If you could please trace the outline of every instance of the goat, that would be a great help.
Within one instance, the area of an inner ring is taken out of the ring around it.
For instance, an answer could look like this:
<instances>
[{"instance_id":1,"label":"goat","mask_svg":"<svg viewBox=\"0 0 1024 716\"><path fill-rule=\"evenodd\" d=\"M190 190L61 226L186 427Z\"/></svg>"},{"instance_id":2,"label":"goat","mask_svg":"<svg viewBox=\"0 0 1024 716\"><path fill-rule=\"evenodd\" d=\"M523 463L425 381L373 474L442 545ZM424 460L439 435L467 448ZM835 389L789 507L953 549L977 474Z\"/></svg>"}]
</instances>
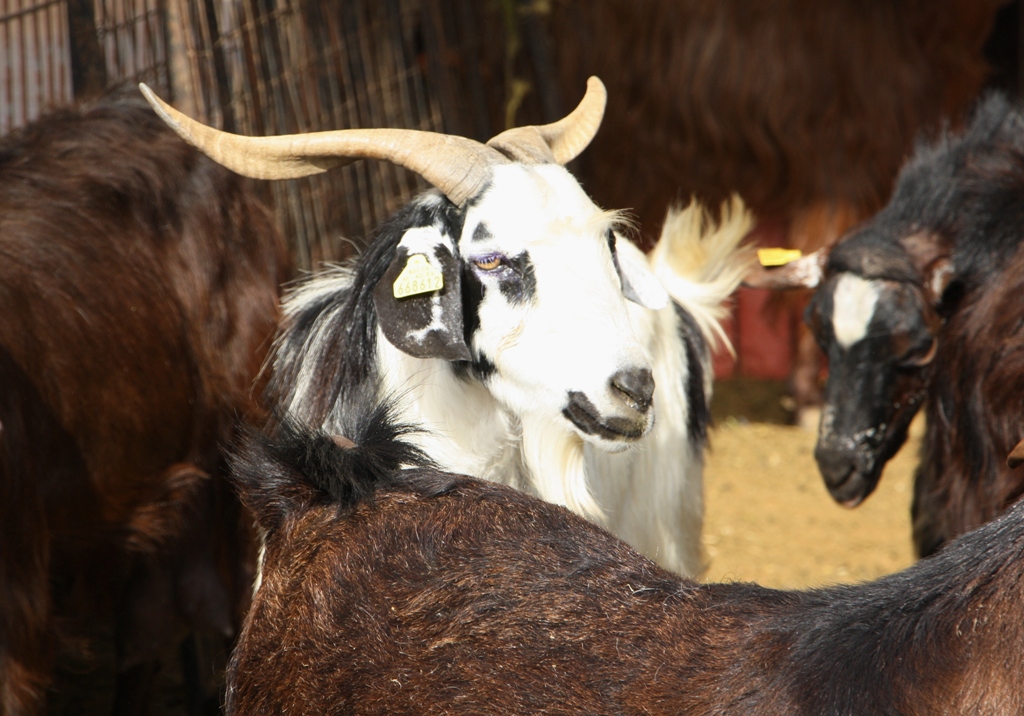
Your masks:
<instances>
[{"instance_id":1,"label":"goat","mask_svg":"<svg viewBox=\"0 0 1024 716\"><path fill-rule=\"evenodd\" d=\"M914 544L920 556L931 554L947 541L995 517L1024 493L1024 477L1006 468L1005 457L1022 436L1017 388L1024 388L1024 302L1024 246L1024 113L1000 94L993 94L979 104L967 130L920 147L901 171L890 203L874 218L852 231L830 252L807 255L769 279L778 287L819 285L807 313L807 321L829 359L829 375L815 456L829 491L838 502L855 507L874 490L886 462L904 442L911 419L924 404L927 426L915 480L913 511Z\"/></svg>"},{"instance_id":2,"label":"goat","mask_svg":"<svg viewBox=\"0 0 1024 716\"><path fill-rule=\"evenodd\" d=\"M118 700L142 700L156 658L190 631L211 629L223 634L238 629L249 594L256 549L240 504L224 478L223 446L231 441L238 420L260 420L264 412L250 393L276 326L279 288L289 264L271 215L245 183L179 140L130 88L81 107L56 110L0 140L0 456L0 712L9 716L43 712L57 656L84 636L114 634L119 662Z\"/></svg>"},{"instance_id":3,"label":"goat","mask_svg":"<svg viewBox=\"0 0 1024 716\"><path fill-rule=\"evenodd\" d=\"M698 207L670 216L668 235L715 236L690 241L710 258L684 270L688 249L667 239L652 255L653 270L641 252L620 234L621 216L598 209L562 165L583 150L599 127L605 103L603 84L591 77L586 95L576 111L555 124L509 130L483 145L464 138L404 130L351 130L259 139L226 134L191 121L149 93L147 97L182 136L237 172L266 179L300 176L360 157L385 158L417 171L438 188L416 199L386 223L352 268L329 271L294 291L287 303L282 331L277 339L270 380L271 401L310 424L334 431L344 416L383 395L401 395L402 419L428 428L416 438L431 457L449 469L517 486L607 525L666 566L691 574L701 571L702 451L706 440L711 379L709 349L722 303L741 279L745 260L736 247L750 223L739 202L728 206L716 231L700 231L709 220ZM421 281L417 295L404 297L401 286ZM656 272L682 304L672 306ZM699 282L684 278L706 272Z\"/></svg>"},{"instance_id":4,"label":"goat","mask_svg":"<svg viewBox=\"0 0 1024 716\"><path fill-rule=\"evenodd\" d=\"M385 405L345 426L347 439L291 424L272 441L253 434L234 456L233 474L243 499L266 536L263 578L228 666L227 714L316 713L384 714L525 713L708 714L1010 714L1024 710L1024 594L1024 505L904 571L869 583L787 593L744 583L700 584L666 571L601 529L564 509L507 487L437 470L408 442Z\"/></svg>"}]
</instances>

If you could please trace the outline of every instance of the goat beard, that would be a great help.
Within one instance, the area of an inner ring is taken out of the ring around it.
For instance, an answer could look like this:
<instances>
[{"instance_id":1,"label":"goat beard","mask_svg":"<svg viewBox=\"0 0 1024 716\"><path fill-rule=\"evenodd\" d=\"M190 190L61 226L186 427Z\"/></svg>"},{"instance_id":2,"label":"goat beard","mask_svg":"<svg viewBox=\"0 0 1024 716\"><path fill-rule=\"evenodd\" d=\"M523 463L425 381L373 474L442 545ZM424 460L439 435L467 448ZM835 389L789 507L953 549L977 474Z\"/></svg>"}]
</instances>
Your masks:
<instances>
[{"instance_id":1,"label":"goat beard","mask_svg":"<svg viewBox=\"0 0 1024 716\"><path fill-rule=\"evenodd\" d=\"M552 419L541 415L525 415L520 418L522 433L522 456L527 474L532 476L533 486L539 497L549 502L565 506L574 512L592 521L603 522L604 512L593 496L589 488L585 468L583 441L575 432L565 427L563 418Z\"/></svg>"}]
</instances>

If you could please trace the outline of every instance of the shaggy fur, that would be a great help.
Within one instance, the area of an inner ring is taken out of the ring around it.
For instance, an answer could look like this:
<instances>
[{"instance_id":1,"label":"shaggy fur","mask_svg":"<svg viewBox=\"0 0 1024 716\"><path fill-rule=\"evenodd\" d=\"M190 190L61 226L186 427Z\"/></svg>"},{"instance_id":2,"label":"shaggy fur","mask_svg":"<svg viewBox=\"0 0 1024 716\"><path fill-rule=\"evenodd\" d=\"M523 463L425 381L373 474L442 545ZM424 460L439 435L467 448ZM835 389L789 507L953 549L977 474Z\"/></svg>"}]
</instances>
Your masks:
<instances>
[{"instance_id":1,"label":"shaggy fur","mask_svg":"<svg viewBox=\"0 0 1024 716\"><path fill-rule=\"evenodd\" d=\"M1024 576L1024 514L1021 507L905 571L871 583L802 592L775 591L748 584L699 584L665 571L607 533L563 509L502 486L431 469L390 441L380 410L352 435L357 447L341 448L333 437L290 426L273 441L249 440L233 465L242 495L267 533L265 575L229 666L226 706L228 714L325 713L378 714L769 714L1008 714L1024 709L1021 581ZM386 467L399 461L409 467L399 471Z\"/></svg>"},{"instance_id":2,"label":"shaggy fur","mask_svg":"<svg viewBox=\"0 0 1024 716\"><path fill-rule=\"evenodd\" d=\"M1024 388L1024 244L1024 113L1004 97L994 94L981 103L967 131L921 147L902 171L892 200L882 212L839 244L829 255L826 278L807 315L831 362L825 412L816 455L836 499L859 501L873 490L884 464L905 440L906 428L919 406L925 405L927 429L916 479L913 511L915 544L920 555L931 554L947 541L997 516L1024 492L1024 477L1006 466L1005 457L1021 438L1020 397ZM834 291L845 277L855 277L878 295L864 339L845 347L835 340Z\"/></svg>"},{"instance_id":3,"label":"shaggy fur","mask_svg":"<svg viewBox=\"0 0 1024 716\"><path fill-rule=\"evenodd\" d=\"M983 47L1000 4L999 0L906 0L864 3L859 0L775 0L758 4L745 0L603 0L565 0L530 6L548 8L553 59L565 91L575 88L591 72L603 78L613 99L591 152L581 158L578 173L597 203L632 208L645 234L642 246L654 241L664 205L690 195L712 207L738 192L759 217L783 228L785 245L807 252L833 245L838 237L877 211L886 202L901 164L922 132L935 137L946 118L961 120L988 78ZM798 423L814 430L822 400L820 381L823 358L812 336L800 324L793 333L790 382ZM781 323L799 315L811 297L802 291L773 296L771 309Z\"/></svg>"},{"instance_id":4,"label":"shaggy fur","mask_svg":"<svg viewBox=\"0 0 1024 716\"><path fill-rule=\"evenodd\" d=\"M462 311L472 361L422 360L395 348L379 333L372 295L394 257L398 243L411 227L438 226L445 236L460 237L467 214L433 193L400 210L350 268L332 270L297 288L285 303L285 320L277 341L270 386L273 399L303 420L336 433L339 421L385 394L398 394L402 420L428 428L417 442L444 467L509 484L561 504L602 523L667 567L694 575L702 569L700 538L703 509L701 474L711 387L709 343L715 340L720 307L739 281L746 255L736 247L750 219L738 203L719 228L697 205L675 215L652 261L652 268L680 304L656 311L623 301L630 326L625 328L590 305L607 277L597 269L581 269L594 253L609 255L604 238L617 218L613 213L597 212L581 236L567 234L561 227L541 239L565 254L565 267L538 266L530 275L537 302L518 328L507 326L495 307L509 298L489 295L463 256ZM590 363L600 366L620 348L609 338L623 334L636 341L653 367L655 421L650 433L625 452L608 454L624 444L585 444L560 411L517 405L505 398L508 375L537 373L555 392L567 389L553 376L566 375L570 381ZM542 330L546 320L558 332L579 331L579 344L565 344L533 345L523 332ZM612 260L646 261L638 251L621 237L610 244ZM460 239L463 252L500 227L492 223L486 233L477 226L471 239ZM557 282L566 269L575 292L559 298ZM705 258L689 264L679 258L691 251ZM518 349L503 360L501 346ZM551 296L564 303L544 304ZM483 349L486 340L500 347ZM577 274L592 277L579 284Z\"/></svg>"},{"instance_id":5,"label":"shaggy fur","mask_svg":"<svg viewBox=\"0 0 1024 716\"><path fill-rule=\"evenodd\" d=\"M652 240L665 205L689 195L713 207L738 192L759 216L791 217L808 210L852 208L860 218L882 207L905 157L922 131L937 132L944 118L965 115L983 85L987 71L982 49L1000 3L994 0L915 0L867 4L854 0L783 0L752 4L744 0L650 0L641 6L629 0L581 1L552 3L550 19L554 58L563 89L573 90L590 74L600 75L613 99L591 152L582 158L581 177L596 200L606 205L632 207Z\"/></svg>"},{"instance_id":6,"label":"shaggy fur","mask_svg":"<svg viewBox=\"0 0 1024 716\"><path fill-rule=\"evenodd\" d=\"M238 419L259 420L262 412L250 393L276 323L277 288L287 269L282 244L269 213L242 181L183 144L153 113L135 90L128 89L87 107L55 111L0 141L0 483L0 712L11 716L41 712L58 644L56 620L70 636L111 628L115 635L121 668L147 661L195 628L231 633L247 602L251 549L237 501L223 478L222 446L232 438Z\"/></svg>"}]
</instances>

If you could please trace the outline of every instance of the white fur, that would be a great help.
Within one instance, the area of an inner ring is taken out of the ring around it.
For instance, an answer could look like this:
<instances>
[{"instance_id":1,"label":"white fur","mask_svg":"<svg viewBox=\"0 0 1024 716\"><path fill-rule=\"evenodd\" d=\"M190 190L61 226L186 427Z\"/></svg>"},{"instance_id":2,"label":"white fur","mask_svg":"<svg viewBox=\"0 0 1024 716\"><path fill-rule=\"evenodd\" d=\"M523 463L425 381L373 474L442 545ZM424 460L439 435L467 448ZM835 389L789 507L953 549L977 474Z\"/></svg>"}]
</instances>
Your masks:
<instances>
[{"instance_id":1,"label":"white fur","mask_svg":"<svg viewBox=\"0 0 1024 716\"><path fill-rule=\"evenodd\" d=\"M701 539L703 520L703 451L691 443L688 434L689 402L684 390L689 375L685 349L677 335L678 319L672 306L655 312L632 304L629 311L638 335L643 336L654 366L656 422L651 434L626 453L612 454L586 447L588 473L596 498L607 508L606 526L614 533L667 568L689 575L698 575L704 567ZM647 257L652 269L677 303L693 317L710 347L718 343L730 347L719 322L727 312L726 301L733 294L753 260L753 251L739 246L753 225L752 217L737 197L722 207L720 220L716 223L699 204L669 210L659 241ZM702 357L705 395L710 400L714 381L709 353Z\"/></svg>"},{"instance_id":2,"label":"white fur","mask_svg":"<svg viewBox=\"0 0 1024 716\"><path fill-rule=\"evenodd\" d=\"M671 307L654 312L638 306L631 310L639 332L647 337L654 364L656 422L651 434L627 452L609 453L586 446L587 470L596 499L606 508L605 527L665 567L692 576L700 574L704 567L701 539L703 520L703 457L701 448L694 449L688 434L688 416L690 409L684 389L688 376L684 347L676 336L677 317ZM710 379L710 365L705 365L705 373ZM705 388L710 399L710 383L708 379Z\"/></svg>"},{"instance_id":3,"label":"white fur","mask_svg":"<svg viewBox=\"0 0 1024 716\"><path fill-rule=\"evenodd\" d=\"M842 273L837 281L833 295L833 308L832 325L837 343L846 350L865 337L880 295L880 287L876 281L868 280L851 273Z\"/></svg>"},{"instance_id":4,"label":"white fur","mask_svg":"<svg viewBox=\"0 0 1024 716\"><path fill-rule=\"evenodd\" d=\"M377 363L383 395L398 396L399 419L426 429L412 438L442 467L522 488L603 524L669 569L693 575L702 570L700 536L703 512L701 447L692 445L687 428L686 354L677 332L678 318L672 305L654 311L626 300L607 246L607 232L617 217L596 207L566 170L556 165L524 166L496 166L489 190L468 210L461 238L455 238L464 261L499 253L511 257L528 250L536 275L537 299L516 305L499 292L496 275L477 272L485 287L474 344L498 369L485 383L458 378L445 360L413 358L392 346L378 329ZM619 259L629 264L631 285L647 282L645 292L654 298L662 275L673 283L673 297L692 313L710 343L715 338L719 306L743 274L735 268L735 242L726 250L715 249L696 262L697 274L662 265L658 280L645 266L647 258L630 243L619 239ZM611 440L584 433L562 415L568 390L583 392L604 417L623 409L608 381L619 369L650 367L656 382L654 406L645 419L646 436L637 441ZM308 341L291 408L301 414L303 395L314 388L316 358L333 348L314 333ZM294 316L306 302L345 287L352 277L337 271L292 294L285 317ZM655 255L677 252L684 233L705 228L676 222L667 226ZM483 221L491 237L476 241L469 238ZM705 393L711 395L709 355L704 355ZM338 430L337 416L331 416L323 427Z\"/></svg>"}]
</instances>

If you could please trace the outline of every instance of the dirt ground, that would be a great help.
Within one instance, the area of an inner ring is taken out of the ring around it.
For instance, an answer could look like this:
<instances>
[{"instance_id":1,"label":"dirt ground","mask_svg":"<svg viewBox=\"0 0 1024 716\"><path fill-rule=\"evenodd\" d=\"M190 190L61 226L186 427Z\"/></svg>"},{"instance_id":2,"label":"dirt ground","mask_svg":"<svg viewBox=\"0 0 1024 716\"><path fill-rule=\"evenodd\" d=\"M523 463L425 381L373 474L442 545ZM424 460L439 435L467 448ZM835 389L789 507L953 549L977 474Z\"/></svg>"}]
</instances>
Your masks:
<instances>
[{"instance_id":1,"label":"dirt ground","mask_svg":"<svg viewBox=\"0 0 1024 716\"><path fill-rule=\"evenodd\" d=\"M909 516L913 468L916 464L921 431L920 417L912 427L910 440L886 467L878 488L860 507L850 510L837 505L827 492L813 460L815 433L779 423L786 419L782 385L747 381L730 381L716 386L715 421L705 472L706 510L704 540L709 565L704 578L710 581L754 581L770 587L797 588L867 580L899 570L913 562Z\"/></svg>"}]
</instances>

